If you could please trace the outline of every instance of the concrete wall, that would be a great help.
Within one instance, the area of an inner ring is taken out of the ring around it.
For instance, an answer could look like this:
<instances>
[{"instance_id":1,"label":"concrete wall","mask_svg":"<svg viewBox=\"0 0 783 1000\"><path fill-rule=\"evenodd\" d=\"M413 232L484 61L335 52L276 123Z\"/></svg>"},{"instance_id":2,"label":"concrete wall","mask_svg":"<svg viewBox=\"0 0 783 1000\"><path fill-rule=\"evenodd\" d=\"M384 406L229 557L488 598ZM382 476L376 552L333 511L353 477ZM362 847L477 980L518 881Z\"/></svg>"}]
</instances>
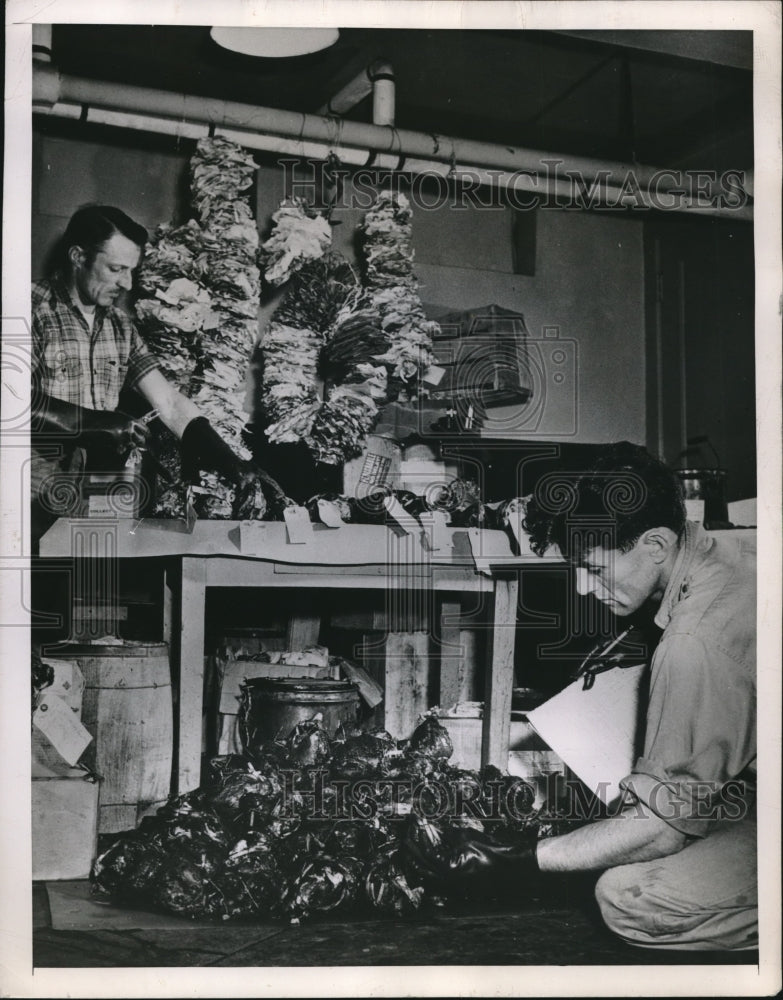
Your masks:
<instances>
[{"instance_id":1,"label":"concrete wall","mask_svg":"<svg viewBox=\"0 0 783 1000\"><path fill-rule=\"evenodd\" d=\"M422 298L435 313L494 304L523 313L530 334L529 367L535 393L529 405L495 411L484 433L520 439L537 438L591 442L625 439L645 443L645 375L642 223L617 217L548 210L537 211L535 275L514 275L512 251L512 210L471 206L456 209L436 192L427 198L428 209L414 197L414 245ZM84 139L46 128L33 134L32 277L43 274L48 253L74 209L88 202L115 203L152 230L158 223L187 218L187 159L191 144L127 134ZM282 170L266 164L258 171L257 215L263 236L268 232L271 214L286 191ZM352 257L361 208L341 207L333 215L335 247ZM262 323L271 313L278 298L269 296L262 309ZM348 184L342 201L349 205L353 191Z\"/></svg>"}]
</instances>

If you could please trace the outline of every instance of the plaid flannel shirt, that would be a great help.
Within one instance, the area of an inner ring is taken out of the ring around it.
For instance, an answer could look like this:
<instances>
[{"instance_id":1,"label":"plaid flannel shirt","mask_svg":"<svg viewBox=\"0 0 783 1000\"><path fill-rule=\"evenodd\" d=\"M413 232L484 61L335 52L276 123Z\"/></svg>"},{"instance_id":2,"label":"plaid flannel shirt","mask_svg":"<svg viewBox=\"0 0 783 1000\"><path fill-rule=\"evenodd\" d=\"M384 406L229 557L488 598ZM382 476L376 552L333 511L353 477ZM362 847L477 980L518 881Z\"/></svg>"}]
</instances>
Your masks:
<instances>
[{"instance_id":1,"label":"plaid flannel shirt","mask_svg":"<svg viewBox=\"0 0 783 1000\"><path fill-rule=\"evenodd\" d=\"M38 391L70 403L97 410L117 410L122 387L133 387L144 375L158 367L157 362L141 338L130 316L120 308L96 306L92 333L85 318L74 304L62 277L35 282L32 293L32 350L34 383Z\"/></svg>"},{"instance_id":2,"label":"plaid flannel shirt","mask_svg":"<svg viewBox=\"0 0 783 1000\"><path fill-rule=\"evenodd\" d=\"M117 410L121 389L131 388L147 373L158 368L157 362L141 338L129 314L118 308L96 306L93 331L73 302L62 277L35 282L32 291L32 369L33 391L95 410ZM84 456L79 457L73 437L56 437L36 436L32 442L31 495L35 499L52 487L53 477L84 464Z\"/></svg>"}]
</instances>

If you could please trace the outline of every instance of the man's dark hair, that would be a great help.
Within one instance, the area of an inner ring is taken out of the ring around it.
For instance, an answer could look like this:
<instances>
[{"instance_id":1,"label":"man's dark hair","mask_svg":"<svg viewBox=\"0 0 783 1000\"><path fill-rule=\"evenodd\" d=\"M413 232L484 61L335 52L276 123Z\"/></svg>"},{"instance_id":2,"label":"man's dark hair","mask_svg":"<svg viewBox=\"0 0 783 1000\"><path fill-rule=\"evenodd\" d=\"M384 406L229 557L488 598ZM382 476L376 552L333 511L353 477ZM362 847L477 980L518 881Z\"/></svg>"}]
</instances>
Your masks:
<instances>
[{"instance_id":1,"label":"man's dark hair","mask_svg":"<svg viewBox=\"0 0 783 1000\"><path fill-rule=\"evenodd\" d=\"M564 557L577 564L590 549L600 546L629 551L644 532L655 527L668 527L680 538L685 528L685 512L682 488L677 478L669 468L641 447L624 441L601 448L589 469L579 473L561 473L545 475L539 481L525 511L524 526L529 535L533 551L541 556L553 544L557 545Z\"/></svg>"},{"instance_id":2,"label":"man's dark hair","mask_svg":"<svg viewBox=\"0 0 783 1000\"><path fill-rule=\"evenodd\" d=\"M131 241L142 250L148 238L147 230L119 209L111 206L90 205L78 209L71 218L61 239L59 249L59 266L67 270L69 250L74 246L79 246L86 252L88 262L92 263L102 246L114 235L118 233Z\"/></svg>"}]
</instances>

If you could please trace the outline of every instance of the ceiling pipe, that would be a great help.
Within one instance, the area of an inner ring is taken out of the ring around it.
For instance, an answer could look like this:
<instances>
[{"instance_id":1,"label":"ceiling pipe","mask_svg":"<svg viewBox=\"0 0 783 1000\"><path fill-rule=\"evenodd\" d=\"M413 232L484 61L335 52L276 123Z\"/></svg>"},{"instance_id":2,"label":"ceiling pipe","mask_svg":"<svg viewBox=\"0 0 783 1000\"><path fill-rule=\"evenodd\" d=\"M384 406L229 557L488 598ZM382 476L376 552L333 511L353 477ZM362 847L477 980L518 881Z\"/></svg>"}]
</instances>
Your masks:
<instances>
[{"instance_id":1,"label":"ceiling pipe","mask_svg":"<svg viewBox=\"0 0 783 1000\"><path fill-rule=\"evenodd\" d=\"M34 68L33 89L34 99L53 104L59 101L190 120L230 128L237 128L299 137L304 140L332 143L337 129L342 144L407 156L466 163L509 171L541 171L544 163L558 161L566 168L591 179L604 170L624 176L631 170L640 186L646 186L657 179L660 171L655 168L574 156L565 159L549 152L523 149L449 137L348 121L337 122L332 118L176 93L132 85L97 81L62 75L44 65ZM673 180L662 181L661 190L675 187Z\"/></svg>"},{"instance_id":2,"label":"ceiling pipe","mask_svg":"<svg viewBox=\"0 0 783 1000\"><path fill-rule=\"evenodd\" d=\"M618 176L618 184L632 174L636 182L629 200L632 205L660 207L656 199L674 188L674 181L660 183L653 194L647 190L642 178L655 181L654 168L576 157L565 158L546 153L417 133L378 125L371 125L198 97L121 84L112 84L64 76L48 66L37 64L33 76L33 102L36 110L72 117L86 107L88 120L188 137L216 130L251 148L324 159L331 152L346 164L415 173L427 173L473 184L490 184L542 196L557 194L573 198L575 187L565 172L576 172L587 182L604 177L591 202L596 207L622 207L622 189L606 177ZM711 215L728 215L737 220L752 218L752 207L733 208L716 207L706 196L681 204L678 210ZM551 172L553 163L558 164L559 176Z\"/></svg>"},{"instance_id":3,"label":"ceiling pipe","mask_svg":"<svg viewBox=\"0 0 783 1000\"><path fill-rule=\"evenodd\" d=\"M356 106L372 92L372 83L369 77L367 66L318 109L317 114L322 115L341 116Z\"/></svg>"},{"instance_id":4,"label":"ceiling pipe","mask_svg":"<svg viewBox=\"0 0 783 1000\"><path fill-rule=\"evenodd\" d=\"M372 82L373 92L373 124L380 126L393 126L395 121L395 82L394 71L389 63L378 60L368 68L368 74Z\"/></svg>"},{"instance_id":5,"label":"ceiling pipe","mask_svg":"<svg viewBox=\"0 0 783 1000\"><path fill-rule=\"evenodd\" d=\"M371 93L373 94L373 125L394 125L395 96L394 71L388 62L378 59L368 65L323 105L318 110L317 114L340 117L356 106Z\"/></svg>"},{"instance_id":6,"label":"ceiling pipe","mask_svg":"<svg viewBox=\"0 0 783 1000\"><path fill-rule=\"evenodd\" d=\"M574 186L566 179L549 179L544 187L534 174L510 174L495 170L440 163L436 161L410 159L405 161L405 172L414 176L425 176L433 181L433 192L421 196L424 204L431 198L431 207L460 198L453 185L458 181L470 189L483 185L504 189L508 194L508 203L521 209L532 209L538 205L540 197L554 199L561 198L566 206L574 204ZM359 168L367 165L368 153L363 149L308 142L298 139L217 127L212 133L231 139L246 148L308 160L324 160L332 153L343 164ZM99 124L170 135L180 138L198 139L210 135L210 126L162 118L91 108L70 104L58 104L47 112L55 116ZM599 208L623 208L620 189L606 188L595 194L593 206ZM372 170L396 171L399 159L396 154L379 153L373 156ZM691 203L683 210L710 216L728 214L709 203ZM650 196L638 192L631 201L636 207L657 208ZM733 217L746 220L752 217L746 208L734 212ZM484 204L487 200L474 195L476 204ZM463 200L470 204L470 197Z\"/></svg>"},{"instance_id":7,"label":"ceiling pipe","mask_svg":"<svg viewBox=\"0 0 783 1000\"><path fill-rule=\"evenodd\" d=\"M52 24L32 24L32 55L34 60L43 63L51 63L52 59Z\"/></svg>"}]
</instances>

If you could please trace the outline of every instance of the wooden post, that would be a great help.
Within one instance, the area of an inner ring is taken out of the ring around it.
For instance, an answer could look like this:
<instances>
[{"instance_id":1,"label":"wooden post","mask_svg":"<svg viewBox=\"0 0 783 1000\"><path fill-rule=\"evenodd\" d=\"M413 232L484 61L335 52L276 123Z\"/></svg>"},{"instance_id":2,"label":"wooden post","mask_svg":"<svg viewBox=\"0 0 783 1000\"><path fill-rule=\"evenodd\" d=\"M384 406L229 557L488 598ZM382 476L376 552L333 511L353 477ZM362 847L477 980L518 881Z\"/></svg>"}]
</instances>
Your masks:
<instances>
[{"instance_id":1,"label":"wooden post","mask_svg":"<svg viewBox=\"0 0 783 1000\"><path fill-rule=\"evenodd\" d=\"M462 628L459 619L463 612L463 604L460 600L450 599L442 602L440 611L438 637L440 652L439 664L440 670L439 703L441 709L446 710L461 702L474 700L477 695L476 686L478 663L478 630Z\"/></svg>"},{"instance_id":2,"label":"wooden post","mask_svg":"<svg viewBox=\"0 0 783 1000\"><path fill-rule=\"evenodd\" d=\"M441 603L438 636L440 647L439 705L442 710L448 710L459 702L462 685L461 676L464 664L464 652L461 642L461 633L458 619L461 613L461 602L454 600L445 600Z\"/></svg>"},{"instance_id":3,"label":"wooden post","mask_svg":"<svg viewBox=\"0 0 783 1000\"><path fill-rule=\"evenodd\" d=\"M397 739L406 739L411 735L420 717L429 707L430 668L432 659L431 626L433 618L430 608L436 596L432 586L432 573L430 564L417 564L413 556L414 544L411 536L398 537L390 534L386 556L388 575L385 597L385 627L387 634L384 645L385 664L384 675L384 727Z\"/></svg>"},{"instance_id":4,"label":"wooden post","mask_svg":"<svg viewBox=\"0 0 783 1000\"><path fill-rule=\"evenodd\" d=\"M168 645L170 653L172 649L173 627L173 594L172 571L169 565L165 567L163 578L162 609L162 639Z\"/></svg>"},{"instance_id":5,"label":"wooden post","mask_svg":"<svg viewBox=\"0 0 783 1000\"><path fill-rule=\"evenodd\" d=\"M430 658L430 637L427 631L413 632L392 632L387 636L385 646L385 728L397 739L406 739L412 734L420 715L428 709L428 689Z\"/></svg>"},{"instance_id":6,"label":"wooden post","mask_svg":"<svg viewBox=\"0 0 783 1000\"><path fill-rule=\"evenodd\" d=\"M301 650L318 644L321 624L321 616L293 614L289 620L287 631L287 647L289 651Z\"/></svg>"},{"instance_id":7,"label":"wooden post","mask_svg":"<svg viewBox=\"0 0 783 1000\"><path fill-rule=\"evenodd\" d=\"M508 579L496 578L494 593L494 618L492 626L485 691L485 705L482 734L482 764L493 764L505 772L508 768L508 755L514 668L514 653L518 591L518 578Z\"/></svg>"},{"instance_id":8,"label":"wooden post","mask_svg":"<svg viewBox=\"0 0 783 1000\"><path fill-rule=\"evenodd\" d=\"M178 770L177 795L199 787L201 764L204 655L205 580L204 560L196 558L183 557L180 596L179 693L178 718Z\"/></svg>"}]
</instances>

